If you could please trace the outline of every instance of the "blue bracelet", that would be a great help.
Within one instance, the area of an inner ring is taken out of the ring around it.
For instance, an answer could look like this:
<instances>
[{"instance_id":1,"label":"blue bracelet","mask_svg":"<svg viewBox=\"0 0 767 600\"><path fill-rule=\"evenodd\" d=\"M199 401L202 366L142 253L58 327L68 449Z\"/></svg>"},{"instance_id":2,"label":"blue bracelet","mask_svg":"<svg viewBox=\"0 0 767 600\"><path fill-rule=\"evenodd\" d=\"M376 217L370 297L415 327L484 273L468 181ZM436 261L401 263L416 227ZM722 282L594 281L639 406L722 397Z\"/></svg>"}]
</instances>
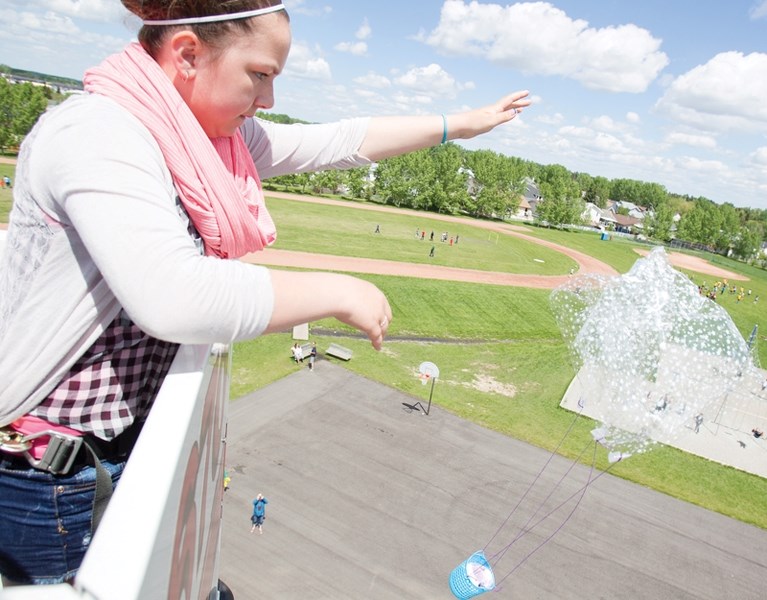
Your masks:
<instances>
[{"instance_id":1,"label":"blue bracelet","mask_svg":"<svg viewBox=\"0 0 767 600\"><path fill-rule=\"evenodd\" d=\"M441 143L442 144L446 143L448 136L447 120L444 114L442 114L443 126L443 134L442 138Z\"/></svg>"}]
</instances>

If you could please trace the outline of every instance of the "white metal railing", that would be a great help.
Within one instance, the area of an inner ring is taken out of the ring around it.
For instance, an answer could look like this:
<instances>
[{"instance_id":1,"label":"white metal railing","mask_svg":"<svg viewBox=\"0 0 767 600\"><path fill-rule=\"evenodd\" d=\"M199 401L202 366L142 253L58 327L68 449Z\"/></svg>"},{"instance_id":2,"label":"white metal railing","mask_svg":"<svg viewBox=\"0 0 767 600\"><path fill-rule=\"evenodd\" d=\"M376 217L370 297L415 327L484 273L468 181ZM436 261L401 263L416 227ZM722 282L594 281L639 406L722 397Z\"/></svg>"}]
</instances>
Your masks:
<instances>
[{"instance_id":1,"label":"white metal railing","mask_svg":"<svg viewBox=\"0 0 767 600\"><path fill-rule=\"evenodd\" d=\"M219 556L222 520L223 483L231 359L227 345L181 346L161 389L73 585L9 587L0 591L1 600L25 600L86 598L90 600L191 599L217 600L225 595L218 592Z\"/></svg>"}]
</instances>

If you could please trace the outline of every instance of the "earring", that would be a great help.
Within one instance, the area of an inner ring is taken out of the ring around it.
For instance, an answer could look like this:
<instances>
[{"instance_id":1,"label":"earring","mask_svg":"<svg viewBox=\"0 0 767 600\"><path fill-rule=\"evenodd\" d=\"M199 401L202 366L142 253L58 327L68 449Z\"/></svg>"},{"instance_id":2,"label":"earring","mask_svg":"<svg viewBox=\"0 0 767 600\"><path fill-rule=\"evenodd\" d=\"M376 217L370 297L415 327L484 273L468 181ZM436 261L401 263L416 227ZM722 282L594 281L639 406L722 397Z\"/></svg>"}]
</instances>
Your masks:
<instances>
[{"instance_id":1,"label":"earring","mask_svg":"<svg viewBox=\"0 0 767 600\"><path fill-rule=\"evenodd\" d=\"M189 70L184 70L182 73L182 79L185 84L188 81L189 77Z\"/></svg>"}]
</instances>

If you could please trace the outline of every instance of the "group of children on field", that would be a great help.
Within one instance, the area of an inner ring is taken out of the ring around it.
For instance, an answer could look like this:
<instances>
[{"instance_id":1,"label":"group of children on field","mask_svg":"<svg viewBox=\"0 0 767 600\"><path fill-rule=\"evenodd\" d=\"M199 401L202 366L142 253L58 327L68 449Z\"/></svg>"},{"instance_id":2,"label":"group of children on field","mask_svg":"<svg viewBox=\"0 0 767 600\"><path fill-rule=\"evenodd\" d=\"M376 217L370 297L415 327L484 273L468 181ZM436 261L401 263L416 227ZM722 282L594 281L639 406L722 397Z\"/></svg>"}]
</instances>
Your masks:
<instances>
[{"instance_id":1,"label":"group of children on field","mask_svg":"<svg viewBox=\"0 0 767 600\"><path fill-rule=\"evenodd\" d=\"M747 297L752 297L752 289L746 290L743 286L739 287L733 284L729 284L727 279L716 282L710 289L705 282L698 286L699 293L707 297L712 300L716 301L718 296L727 294L731 295L736 295L736 303L739 303ZM760 296L756 295L753 300L754 304L758 302Z\"/></svg>"}]
</instances>

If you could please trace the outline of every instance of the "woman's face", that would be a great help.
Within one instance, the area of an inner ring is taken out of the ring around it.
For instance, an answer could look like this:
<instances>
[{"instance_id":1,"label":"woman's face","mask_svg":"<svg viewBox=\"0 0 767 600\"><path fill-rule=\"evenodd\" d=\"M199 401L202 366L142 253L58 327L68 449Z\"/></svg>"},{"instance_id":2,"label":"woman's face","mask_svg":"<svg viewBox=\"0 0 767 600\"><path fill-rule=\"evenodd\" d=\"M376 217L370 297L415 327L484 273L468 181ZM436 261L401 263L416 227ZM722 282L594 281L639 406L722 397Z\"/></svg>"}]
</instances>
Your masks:
<instances>
[{"instance_id":1,"label":"woman's face","mask_svg":"<svg viewBox=\"0 0 767 600\"><path fill-rule=\"evenodd\" d=\"M253 116L257 110L271 108L274 103L274 79L283 69L289 52L291 37L289 22L283 15L275 13L257 17L257 28L254 34L232 36L226 47L216 52L206 47L195 57L194 74L189 80L180 84L182 96L209 137L219 137L232 136L247 117Z\"/></svg>"}]
</instances>

